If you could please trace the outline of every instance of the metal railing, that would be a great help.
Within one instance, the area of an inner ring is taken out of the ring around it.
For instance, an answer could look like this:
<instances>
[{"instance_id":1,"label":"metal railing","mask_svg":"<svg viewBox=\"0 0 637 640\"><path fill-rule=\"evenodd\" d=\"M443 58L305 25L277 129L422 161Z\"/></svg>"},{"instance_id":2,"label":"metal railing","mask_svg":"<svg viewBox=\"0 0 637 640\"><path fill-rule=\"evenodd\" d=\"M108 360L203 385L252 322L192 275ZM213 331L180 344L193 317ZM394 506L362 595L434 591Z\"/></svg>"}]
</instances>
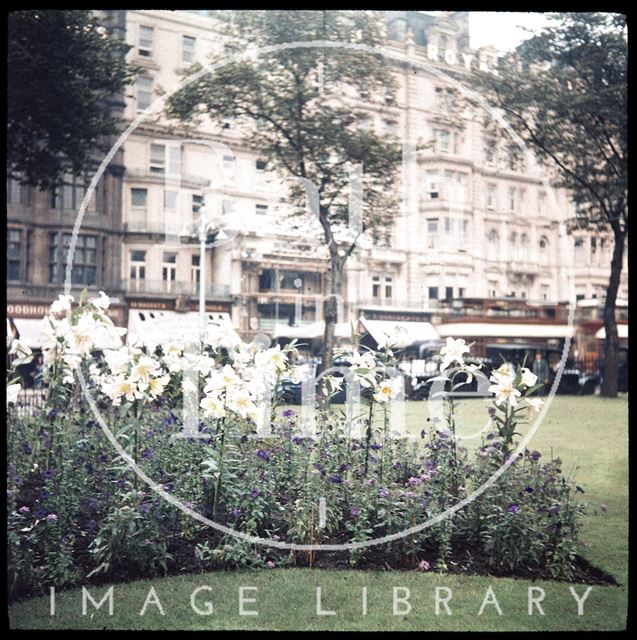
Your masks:
<instances>
[{"instance_id":1,"label":"metal railing","mask_svg":"<svg viewBox=\"0 0 637 640\"><path fill-rule=\"evenodd\" d=\"M154 280L140 279L138 280L131 279L122 281L122 287L127 294L136 293L143 294L184 295L197 296L199 293L199 283L192 281L160 280ZM219 297L228 297L230 294L230 286L212 283L206 286L206 296Z\"/></svg>"}]
</instances>

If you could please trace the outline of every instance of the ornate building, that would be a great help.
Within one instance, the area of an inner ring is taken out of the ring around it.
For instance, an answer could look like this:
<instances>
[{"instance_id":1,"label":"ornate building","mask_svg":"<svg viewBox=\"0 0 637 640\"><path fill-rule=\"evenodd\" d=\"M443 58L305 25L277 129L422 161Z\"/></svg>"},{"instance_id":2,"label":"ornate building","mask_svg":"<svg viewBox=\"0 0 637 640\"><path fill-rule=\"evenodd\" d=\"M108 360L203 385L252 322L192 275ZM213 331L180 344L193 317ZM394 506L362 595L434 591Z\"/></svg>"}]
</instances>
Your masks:
<instances>
[{"instance_id":1,"label":"ornate building","mask_svg":"<svg viewBox=\"0 0 637 640\"><path fill-rule=\"evenodd\" d=\"M525 318L528 323L565 323L565 304L573 289L578 299L597 299L601 304L608 278L611 238L583 233L561 235L558 222L574 213L567 193L547 189L532 160L485 125L485 113L458 100L465 78L477 68L497 71L497 51L491 48L470 49L468 12L448 12L433 16L420 12L388 11L385 51L392 63L398 86L393 106L370 108L363 125L394 134L403 141L401 209L373 245L361 245L348 262L341 320L395 320L433 323L436 327L482 317ZM280 188L263 160L247 149L234 122L228 118L220 128L206 119L187 131L164 119L157 99L179 87L190 64L205 61L211 53L231 53L212 11L133 10L115 13L130 49L130 61L144 69L125 97L124 118L137 126L126 139L96 199L95 213L88 213L81 231L83 263L74 264L77 281L119 294L136 323L142 314L196 312L200 278L204 273L206 306L209 313L225 314L245 338L264 331L273 337L320 338L328 254L316 240L288 230L281 223ZM49 302L59 288L66 230L72 224L82 186L68 185L60 195L24 193L10 184L8 253L9 299ZM208 249L200 256L196 225L203 202L210 222ZM625 283L619 296L628 297Z\"/></svg>"}]
</instances>

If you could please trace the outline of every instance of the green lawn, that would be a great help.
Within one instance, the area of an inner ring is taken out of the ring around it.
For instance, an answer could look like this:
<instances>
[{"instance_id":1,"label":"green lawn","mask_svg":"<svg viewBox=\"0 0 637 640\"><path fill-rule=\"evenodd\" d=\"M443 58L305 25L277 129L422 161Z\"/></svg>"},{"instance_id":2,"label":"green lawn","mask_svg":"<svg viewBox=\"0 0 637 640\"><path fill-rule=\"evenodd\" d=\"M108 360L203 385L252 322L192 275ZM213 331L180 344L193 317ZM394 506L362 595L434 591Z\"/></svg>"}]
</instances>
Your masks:
<instances>
[{"instance_id":1,"label":"green lawn","mask_svg":"<svg viewBox=\"0 0 637 640\"><path fill-rule=\"evenodd\" d=\"M627 396L612 400L590 397L557 397L529 447L561 457L564 471L573 470L574 477L586 490L585 497L594 508L585 520L586 555L590 561L615 576L621 586L593 587L584 603L582 616L577 616L577 604L566 583L517 580L384 571L372 572L295 569L278 569L255 572L225 572L184 576L114 585L114 615L109 617L106 604L96 612L89 602L87 616L82 616L82 594L77 588L57 595L56 617L49 616L49 598L37 598L9 606L10 624L15 628L68 629L234 629L319 630L615 630L625 628L627 607L628 505ZM459 408L464 433L470 433L482 424L484 409L480 400L470 400ZM392 614L393 587L410 589L410 614ZM546 591L542 605L545 615L528 615L528 588L540 587ZM419 430L426 416L424 403L409 403L407 409L409 429ZM200 592L195 601L202 609L207 601L213 602L213 615L198 616L190 606L191 592L205 584L213 590ZM441 605L440 616L435 614L435 588L451 588L450 616ZM244 591L244 598L256 598L256 602L246 602L245 609L257 609L258 616L239 616L239 587L257 587L257 591ZM139 615L152 584L166 614L161 616L156 605L150 603L143 618ZM485 605L483 615L478 615L487 588L492 587L503 615L498 614L494 605ZM316 587L322 587L322 610L334 610L336 615L318 616L316 610ZM98 601L106 592L106 588L90 588L91 595ZM362 616L362 589L367 586L367 614ZM575 584L576 595L582 597L587 587ZM601 503L607 505L607 513L598 508Z\"/></svg>"}]
</instances>

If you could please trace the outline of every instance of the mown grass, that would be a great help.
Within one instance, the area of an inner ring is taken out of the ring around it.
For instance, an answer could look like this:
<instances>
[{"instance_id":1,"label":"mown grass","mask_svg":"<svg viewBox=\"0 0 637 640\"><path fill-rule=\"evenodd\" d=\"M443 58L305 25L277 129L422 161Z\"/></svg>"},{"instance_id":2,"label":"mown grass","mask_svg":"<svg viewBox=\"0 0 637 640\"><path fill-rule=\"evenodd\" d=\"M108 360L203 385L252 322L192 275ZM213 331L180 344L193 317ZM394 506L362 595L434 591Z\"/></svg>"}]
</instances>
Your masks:
<instances>
[{"instance_id":1,"label":"mown grass","mask_svg":"<svg viewBox=\"0 0 637 640\"><path fill-rule=\"evenodd\" d=\"M56 616L50 616L48 598L35 598L9 606L10 625L17 628L62 629L165 629L376 630L615 630L625 628L627 609L628 496L627 419L627 396L612 400L590 397L557 397L529 447L562 458L563 466L585 489L590 508L585 518L583 556L615 577L620 586L593 586L579 617L575 600L568 587L573 586L581 598L587 587L565 583L468 576L454 576L409 572L285 569L207 573L202 575L186 575L114 585L114 616L109 616L105 606L96 612L89 602L88 615L82 616L82 591L75 589L56 595ZM481 400L469 400L458 407L462 433L470 435L483 424L485 410ZM411 611L408 615L394 615L392 609L393 587L409 588ZM408 428L418 431L427 419L424 403L407 404ZM198 594L199 605L211 600L214 610L211 616L198 616L190 606L191 592L205 584L213 590ZM528 616L528 588L541 587L545 592L542 617L537 611ZM435 587L452 589L451 616L442 607L439 616L435 612ZM257 609L259 616L239 616L239 587L257 587L257 591L246 592L244 597L256 597L256 603L246 603L246 609ZM164 607L164 617L152 603L143 617L139 615L152 585ZM486 605L482 615L477 615L490 585L503 612L500 616L493 605ZM316 587L322 587L322 607L337 612L332 616L316 615ZM362 587L368 587L367 615L362 615ZM97 600L106 592L106 587L89 589ZM472 447L478 440L465 440L466 445Z\"/></svg>"}]
</instances>

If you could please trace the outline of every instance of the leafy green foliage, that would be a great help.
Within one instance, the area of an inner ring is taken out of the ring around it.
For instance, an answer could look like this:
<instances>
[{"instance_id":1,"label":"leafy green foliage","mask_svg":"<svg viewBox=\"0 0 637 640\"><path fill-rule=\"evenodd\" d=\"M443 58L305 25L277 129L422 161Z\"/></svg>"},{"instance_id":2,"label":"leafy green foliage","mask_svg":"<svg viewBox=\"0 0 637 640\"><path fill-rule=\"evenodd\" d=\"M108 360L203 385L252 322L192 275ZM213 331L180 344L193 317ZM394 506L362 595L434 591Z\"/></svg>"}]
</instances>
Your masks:
<instances>
[{"instance_id":1,"label":"leafy green foliage","mask_svg":"<svg viewBox=\"0 0 637 640\"><path fill-rule=\"evenodd\" d=\"M134 78L135 69L125 63L126 44L110 36L93 12L82 10L22 10L11 12L8 17L7 148L7 167L10 174L33 185L48 187L55 183L67 169L77 174L88 169L96 151L105 147L107 138L116 131L117 121L112 113L113 101Z\"/></svg>"}]
</instances>

